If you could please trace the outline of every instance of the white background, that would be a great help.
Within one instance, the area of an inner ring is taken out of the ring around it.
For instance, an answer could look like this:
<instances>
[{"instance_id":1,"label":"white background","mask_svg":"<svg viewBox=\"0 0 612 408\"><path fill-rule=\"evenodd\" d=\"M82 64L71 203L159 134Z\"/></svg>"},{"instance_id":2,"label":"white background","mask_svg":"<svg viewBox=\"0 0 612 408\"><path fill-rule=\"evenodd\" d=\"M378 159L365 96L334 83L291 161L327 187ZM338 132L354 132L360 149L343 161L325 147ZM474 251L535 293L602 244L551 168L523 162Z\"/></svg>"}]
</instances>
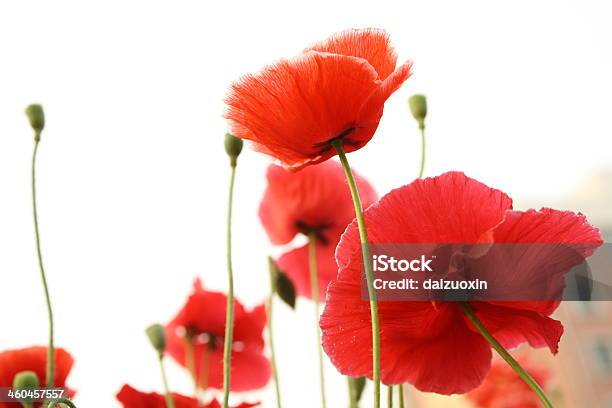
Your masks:
<instances>
[{"instance_id":1,"label":"white background","mask_svg":"<svg viewBox=\"0 0 612 408\"><path fill-rule=\"evenodd\" d=\"M414 76L389 100L381 126L370 145L349 157L355 168L372 181L380 193L410 181L417 173L419 152L417 128L407 111L406 98L417 91L427 93L430 103L427 175L459 169L516 197L539 200L543 206L575 188L585 176L611 164L612 5L605 1L517 1L506 3L485 1L405 2L312 0L307 2L105 1L19 1L0 4L0 322L0 349L46 343L46 315L35 257L29 185L32 135L22 110L31 102L43 102L48 118L39 153L40 218L43 246L57 321L57 343L69 349L77 360L69 382L77 390L79 407L115 407L114 394L124 382L149 391L160 387L156 362L142 332L149 323L169 320L187 298L193 278L200 275L208 288L225 288L224 229L228 168L221 141L227 125L222 116L224 95L230 81L279 58L295 54L310 43L347 27L377 26L389 29L401 60L414 59ZM267 292L266 254L273 253L256 215L268 159L247 149L240 159L236 189L235 260L237 295L250 306L262 301ZM318 406L311 306L302 300L296 315L279 305L277 337L285 403L289 407ZM330 408L344 406L345 382L328 367ZM169 361L172 388L188 393L191 388L186 375ZM258 396L270 407L273 395L270 388Z\"/></svg>"}]
</instances>

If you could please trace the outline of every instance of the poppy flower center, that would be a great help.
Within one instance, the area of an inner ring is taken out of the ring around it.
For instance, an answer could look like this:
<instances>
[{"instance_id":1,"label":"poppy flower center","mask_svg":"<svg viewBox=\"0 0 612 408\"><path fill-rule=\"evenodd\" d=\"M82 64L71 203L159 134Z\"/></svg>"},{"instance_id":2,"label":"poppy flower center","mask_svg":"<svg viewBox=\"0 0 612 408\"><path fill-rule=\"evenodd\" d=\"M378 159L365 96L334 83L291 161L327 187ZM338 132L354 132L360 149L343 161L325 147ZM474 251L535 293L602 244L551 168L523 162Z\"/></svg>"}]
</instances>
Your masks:
<instances>
[{"instance_id":1,"label":"poppy flower center","mask_svg":"<svg viewBox=\"0 0 612 408\"><path fill-rule=\"evenodd\" d=\"M297 229L304 235L308 236L312 233L314 233L318 241L324 244L328 244L329 240L324 233L334 226L331 224L322 224L314 226L310 225L305 222L301 221L297 221L296 224Z\"/></svg>"},{"instance_id":2,"label":"poppy flower center","mask_svg":"<svg viewBox=\"0 0 612 408\"><path fill-rule=\"evenodd\" d=\"M192 327L184 328L184 335L186 339L190 341L195 345L201 345L207 347L209 351L214 351L223 348L224 340L223 336L218 335L211 332L201 332L196 329Z\"/></svg>"},{"instance_id":3,"label":"poppy flower center","mask_svg":"<svg viewBox=\"0 0 612 408\"><path fill-rule=\"evenodd\" d=\"M352 133L358 128L353 125L351 125L336 136L332 138L322 142L316 143L312 145L322 153L327 151L333 148L332 142L336 140L342 140L342 144L354 145L358 145L345 138Z\"/></svg>"}]
</instances>

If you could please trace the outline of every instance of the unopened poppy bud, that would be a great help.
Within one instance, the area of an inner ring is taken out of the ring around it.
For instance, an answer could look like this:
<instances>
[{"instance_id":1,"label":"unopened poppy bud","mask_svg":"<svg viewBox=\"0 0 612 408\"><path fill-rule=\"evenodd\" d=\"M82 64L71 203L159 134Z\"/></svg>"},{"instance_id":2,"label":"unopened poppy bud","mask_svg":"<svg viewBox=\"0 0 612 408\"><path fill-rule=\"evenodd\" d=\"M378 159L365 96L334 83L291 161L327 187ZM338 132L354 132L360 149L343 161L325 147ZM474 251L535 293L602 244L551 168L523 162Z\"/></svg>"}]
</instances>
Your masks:
<instances>
[{"instance_id":1,"label":"unopened poppy bud","mask_svg":"<svg viewBox=\"0 0 612 408\"><path fill-rule=\"evenodd\" d=\"M229 133L225 133L225 141L224 143L226 152L230 158L230 163L232 167L235 167L237 162L237 158L240 154L242 150L243 146L243 140Z\"/></svg>"},{"instance_id":2,"label":"unopened poppy bud","mask_svg":"<svg viewBox=\"0 0 612 408\"><path fill-rule=\"evenodd\" d=\"M165 350L166 346L166 338L165 331L164 327L159 324L154 324L150 326L145 330L150 342L154 348L158 353L163 354Z\"/></svg>"},{"instance_id":3,"label":"unopened poppy bud","mask_svg":"<svg viewBox=\"0 0 612 408\"><path fill-rule=\"evenodd\" d=\"M13 389L37 389L39 386L39 381L37 375L32 371L24 371L15 375L13 382Z\"/></svg>"},{"instance_id":4,"label":"unopened poppy bud","mask_svg":"<svg viewBox=\"0 0 612 408\"><path fill-rule=\"evenodd\" d=\"M45 124L45 120L44 113L42 106L38 104L31 104L26 108L25 112L27 116L31 126L35 132L35 140L38 141L40 140L40 134L44 128Z\"/></svg>"},{"instance_id":5,"label":"unopened poppy bud","mask_svg":"<svg viewBox=\"0 0 612 408\"><path fill-rule=\"evenodd\" d=\"M293 309L295 309L296 303L296 291L293 283L283 270L281 270L273 259L269 256L269 268L272 281L273 290L276 292L283 302Z\"/></svg>"},{"instance_id":6,"label":"unopened poppy bud","mask_svg":"<svg viewBox=\"0 0 612 408\"><path fill-rule=\"evenodd\" d=\"M413 116L417 120L420 129L425 129L424 121L426 117L427 113L427 104L426 97L421 94L417 94L410 97L408 101L410 110Z\"/></svg>"}]
</instances>

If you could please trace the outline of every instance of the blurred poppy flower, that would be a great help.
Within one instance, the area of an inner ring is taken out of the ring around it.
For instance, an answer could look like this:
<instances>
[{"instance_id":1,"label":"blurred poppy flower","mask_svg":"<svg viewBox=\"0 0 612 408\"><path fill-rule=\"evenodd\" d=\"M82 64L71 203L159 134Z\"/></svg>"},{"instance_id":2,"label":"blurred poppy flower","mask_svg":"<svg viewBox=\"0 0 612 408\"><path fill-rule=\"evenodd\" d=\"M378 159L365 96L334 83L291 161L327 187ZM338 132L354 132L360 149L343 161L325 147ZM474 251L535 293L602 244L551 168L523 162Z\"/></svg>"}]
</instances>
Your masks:
<instances>
[{"instance_id":1,"label":"blurred poppy flower","mask_svg":"<svg viewBox=\"0 0 612 408\"><path fill-rule=\"evenodd\" d=\"M230 121L232 133L241 138L251 140L257 149L276 158L286 167L295 169L327 160L336 154L331 144L332 140L341 139L345 151L350 152L363 147L372 137L382 116L384 103L410 75L411 63L406 63L396 69L397 56L385 31L378 29L353 29L338 33L327 40L311 46L294 58L280 61L263 69L259 73L245 76L231 86L226 102L228 106L226 116Z\"/></svg>"},{"instance_id":2,"label":"blurred poppy flower","mask_svg":"<svg viewBox=\"0 0 612 408\"><path fill-rule=\"evenodd\" d=\"M490 370L483 383L477 388L467 394L467 398L473 402L477 407L486 408L539 408L541 403L537 396L524 382L511 367L502 360L496 359L493 363ZM550 378L551 373L547 370L535 365L528 359L523 356L516 358L524 369L525 368L538 384L545 388Z\"/></svg>"},{"instance_id":3,"label":"blurred poppy flower","mask_svg":"<svg viewBox=\"0 0 612 408\"><path fill-rule=\"evenodd\" d=\"M590 225L581 214L548 209L513 212L510 197L460 173L450 172L437 177L420 180L392 191L364 212L371 243L583 243L583 256L587 256L602 243L599 231ZM464 315L458 302L390 302L379 302L381 342L381 378L385 384L413 383L419 390L447 394L467 392L479 385L489 370L492 356L491 348ZM342 236L336 252L339 269L337 280L330 282L326 306L321 319L324 348L333 363L342 374L358 377L372 375L370 310L368 303L361 298L361 250L357 227L354 221ZM478 318L504 347L510 348L526 342L533 347L547 346L555 354L564 327L550 316L558 306L559 301L489 302L469 302Z\"/></svg>"},{"instance_id":4,"label":"blurred poppy flower","mask_svg":"<svg viewBox=\"0 0 612 408\"><path fill-rule=\"evenodd\" d=\"M139 391L128 385L124 385L118 393L116 397L118 401L120 401L124 408L166 408L165 398L163 394L159 394L154 392L147 393ZM221 408L220 403L215 399L204 405L198 403L196 399L191 397L187 397L176 393L172 393L173 400L176 408ZM249 408L259 406L259 403L242 403L232 408Z\"/></svg>"},{"instance_id":5,"label":"blurred poppy flower","mask_svg":"<svg viewBox=\"0 0 612 408\"><path fill-rule=\"evenodd\" d=\"M354 207L341 165L333 160L309 167L297 172L291 172L279 166L270 165L267 172L268 185L259 208L259 215L262 223L272 242L279 245L287 244L299 233L308 235L312 232L316 232L319 281L322 299L324 298L328 282L337 275L337 267L334 257L335 247L341 234L354 217ZM279 258L278 265L293 281L300 296L311 297L308 244L289 252ZM376 192L365 179L355 174L356 181L361 195L363 204L367 207L377 199Z\"/></svg>"},{"instance_id":6,"label":"blurred poppy flower","mask_svg":"<svg viewBox=\"0 0 612 408\"><path fill-rule=\"evenodd\" d=\"M37 346L27 348L11 350L0 352L0 387L12 388L14 376L23 371L31 371L36 373L40 384L46 384L46 373L47 347ZM66 350L59 348L55 348L55 386L59 388L67 388L65 383L74 362L72 357ZM0 402L0 408L21 408L21 403L14 403ZM74 392L67 389L68 396L72 396Z\"/></svg>"},{"instance_id":7,"label":"blurred poppy flower","mask_svg":"<svg viewBox=\"0 0 612 408\"><path fill-rule=\"evenodd\" d=\"M187 367L187 345L190 338L193 348L194 365L198 384L201 388L223 389L223 346L225 326L227 296L221 293L204 290L200 281L196 280L193 292L175 318L166 326L167 336L167 352L182 366ZM270 379L271 373L270 363L263 353L264 345L263 332L266 322L266 314L264 305L260 305L248 312L240 302L235 301L235 321L232 352L232 391L244 391L258 389L264 387Z\"/></svg>"}]
</instances>

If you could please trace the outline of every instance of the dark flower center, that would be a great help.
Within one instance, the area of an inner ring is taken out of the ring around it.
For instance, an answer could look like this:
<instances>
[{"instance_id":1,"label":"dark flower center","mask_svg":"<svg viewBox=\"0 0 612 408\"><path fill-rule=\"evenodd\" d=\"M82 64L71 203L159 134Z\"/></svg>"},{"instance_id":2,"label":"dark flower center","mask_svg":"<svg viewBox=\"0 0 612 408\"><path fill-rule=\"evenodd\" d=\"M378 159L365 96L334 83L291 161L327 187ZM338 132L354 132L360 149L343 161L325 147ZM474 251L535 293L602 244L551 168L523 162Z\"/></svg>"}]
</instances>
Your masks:
<instances>
[{"instance_id":1,"label":"dark flower center","mask_svg":"<svg viewBox=\"0 0 612 408\"><path fill-rule=\"evenodd\" d=\"M345 144L353 145L355 143L351 143L350 140L344 140L346 136L347 136L354 132L358 128L355 126L351 126L346 129L336 136L332 138L322 142L316 143L312 145L322 153L333 148L332 142L336 140L342 140L344 145Z\"/></svg>"},{"instance_id":2,"label":"dark flower center","mask_svg":"<svg viewBox=\"0 0 612 408\"><path fill-rule=\"evenodd\" d=\"M318 241L326 245L329 243L329 239L325 236L325 231L329 229L334 225L330 224L323 224L315 226L312 226L302 221L297 221L296 224L297 229L303 234L308 236L312 233L314 233Z\"/></svg>"}]
</instances>

